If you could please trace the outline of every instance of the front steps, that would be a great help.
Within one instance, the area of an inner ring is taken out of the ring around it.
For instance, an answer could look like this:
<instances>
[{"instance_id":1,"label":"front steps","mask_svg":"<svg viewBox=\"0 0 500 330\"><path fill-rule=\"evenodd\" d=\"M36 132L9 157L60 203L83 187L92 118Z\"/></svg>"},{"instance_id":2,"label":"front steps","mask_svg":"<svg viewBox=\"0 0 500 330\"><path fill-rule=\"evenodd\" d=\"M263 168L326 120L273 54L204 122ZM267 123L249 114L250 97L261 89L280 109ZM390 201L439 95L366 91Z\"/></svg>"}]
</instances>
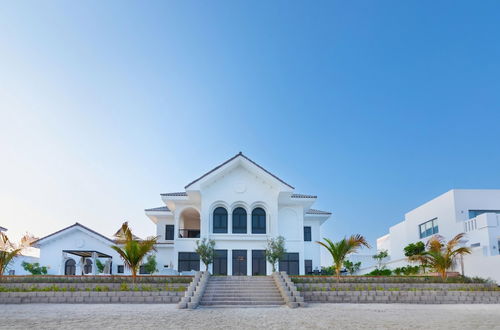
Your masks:
<instances>
[{"instance_id":1,"label":"front steps","mask_svg":"<svg viewBox=\"0 0 500 330\"><path fill-rule=\"evenodd\" d=\"M272 307L285 305L285 302L272 277L268 276L211 276L207 284L203 296L200 302L200 306L207 307Z\"/></svg>"}]
</instances>

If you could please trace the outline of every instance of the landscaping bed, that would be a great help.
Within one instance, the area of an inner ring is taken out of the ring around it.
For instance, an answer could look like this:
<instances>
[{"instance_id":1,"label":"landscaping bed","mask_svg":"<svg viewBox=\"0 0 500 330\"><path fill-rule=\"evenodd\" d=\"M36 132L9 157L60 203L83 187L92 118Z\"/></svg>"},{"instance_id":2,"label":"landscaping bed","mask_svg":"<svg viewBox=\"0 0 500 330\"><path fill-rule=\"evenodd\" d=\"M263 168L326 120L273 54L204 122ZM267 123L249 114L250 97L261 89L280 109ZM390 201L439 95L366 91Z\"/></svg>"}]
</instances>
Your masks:
<instances>
[{"instance_id":1,"label":"landscaping bed","mask_svg":"<svg viewBox=\"0 0 500 330\"><path fill-rule=\"evenodd\" d=\"M445 303L449 304L464 303L500 303L500 288L495 284L480 279L474 280L463 278L444 282L440 278L420 277L369 277L363 276L341 277L337 283L337 277L327 276L295 276L290 278L306 302L353 303L409 303L432 304Z\"/></svg>"},{"instance_id":2,"label":"landscaping bed","mask_svg":"<svg viewBox=\"0 0 500 330\"><path fill-rule=\"evenodd\" d=\"M194 277L188 276L138 276L134 284L131 276L5 276L0 278L0 303L178 303Z\"/></svg>"}]
</instances>

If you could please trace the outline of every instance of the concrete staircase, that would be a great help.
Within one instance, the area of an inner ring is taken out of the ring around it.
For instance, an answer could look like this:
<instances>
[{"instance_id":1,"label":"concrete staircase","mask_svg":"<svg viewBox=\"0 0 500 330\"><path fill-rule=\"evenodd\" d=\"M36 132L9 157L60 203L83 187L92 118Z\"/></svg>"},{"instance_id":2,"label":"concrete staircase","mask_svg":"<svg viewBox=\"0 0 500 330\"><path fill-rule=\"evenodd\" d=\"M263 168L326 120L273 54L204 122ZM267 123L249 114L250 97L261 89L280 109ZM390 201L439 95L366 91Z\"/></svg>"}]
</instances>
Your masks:
<instances>
[{"instance_id":1,"label":"concrete staircase","mask_svg":"<svg viewBox=\"0 0 500 330\"><path fill-rule=\"evenodd\" d=\"M281 294L276 285L274 279L270 276L211 276L207 284L203 296L200 302L200 306L207 307L247 307L280 306L285 304Z\"/></svg>"}]
</instances>

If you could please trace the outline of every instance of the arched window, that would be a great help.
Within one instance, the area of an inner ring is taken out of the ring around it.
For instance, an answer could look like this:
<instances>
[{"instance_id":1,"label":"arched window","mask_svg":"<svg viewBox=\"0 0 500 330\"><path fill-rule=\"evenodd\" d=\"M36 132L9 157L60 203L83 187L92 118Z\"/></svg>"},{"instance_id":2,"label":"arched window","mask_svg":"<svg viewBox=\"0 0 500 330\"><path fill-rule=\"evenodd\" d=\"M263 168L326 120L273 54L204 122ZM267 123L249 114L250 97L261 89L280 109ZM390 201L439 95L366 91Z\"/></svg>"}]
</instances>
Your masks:
<instances>
[{"instance_id":1,"label":"arched window","mask_svg":"<svg viewBox=\"0 0 500 330\"><path fill-rule=\"evenodd\" d=\"M252 234L265 234L266 232L266 214L265 210L259 207L255 208L252 212Z\"/></svg>"},{"instance_id":2,"label":"arched window","mask_svg":"<svg viewBox=\"0 0 500 330\"><path fill-rule=\"evenodd\" d=\"M92 273L92 261L90 259L86 259L85 261L84 268L84 274L88 274Z\"/></svg>"},{"instance_id":3,"label":"arched window","mask_svg":"<svg viewBox=\"0 0 500 330\"><path fill-rule=\"evenodd\" d=\"M237 207L239 208L234 209L232 215L232 232L235 233L247 233L247 213L245 209L241 207Z\"/></svg>"},{"instance_id":4,"label":"arched window","mask_svg":"<svg viewBox=\"0 0 500 330\"><path fill-rule=\"evenodd\" d=\"M226 209L222 207L219 207L214 210L213 215L213 233L227 233L228 231L228 214Z\"/></svg>"},{"instance_id":5,"label":"arched window","mask_svg":"<svg viewBox=\"0 0 500 330\"><path fill-rule=\"evenodd\" d=\"M76 273L76 262L72 259L68 259L65 263L65 275L75 275Z\"/></svg>"}]
</instances>

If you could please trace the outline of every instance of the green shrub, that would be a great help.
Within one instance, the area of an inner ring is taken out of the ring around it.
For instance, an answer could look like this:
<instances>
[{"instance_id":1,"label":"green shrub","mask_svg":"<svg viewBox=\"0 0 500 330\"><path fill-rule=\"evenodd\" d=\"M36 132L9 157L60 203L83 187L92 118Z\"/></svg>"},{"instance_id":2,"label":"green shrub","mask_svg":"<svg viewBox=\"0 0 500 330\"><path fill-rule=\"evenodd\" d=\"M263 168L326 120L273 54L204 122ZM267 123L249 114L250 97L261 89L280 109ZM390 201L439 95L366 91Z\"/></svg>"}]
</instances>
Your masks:
<instances>
[{"instance_id":1,"label":"green shrub","mask_svg":"<svg viewBox=\"0 0 500 330\"><path fill-rule=\"evenodd\" d=\"M376 269L374 270L368 274L366 275L373 276L390 276L392 273L393 272L389 269Z\"/></svg>"}]
</instances>

